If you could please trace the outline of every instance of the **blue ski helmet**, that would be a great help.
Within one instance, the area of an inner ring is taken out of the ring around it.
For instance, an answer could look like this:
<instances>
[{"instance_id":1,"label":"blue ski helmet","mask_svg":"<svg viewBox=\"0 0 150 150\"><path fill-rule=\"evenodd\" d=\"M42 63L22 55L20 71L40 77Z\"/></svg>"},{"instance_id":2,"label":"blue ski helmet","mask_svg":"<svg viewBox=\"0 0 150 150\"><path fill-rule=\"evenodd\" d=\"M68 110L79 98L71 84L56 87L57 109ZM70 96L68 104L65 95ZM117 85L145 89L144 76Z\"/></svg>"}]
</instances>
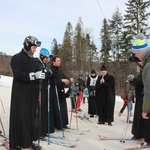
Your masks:
<instances>
[{"instance_id":1,"label":"blue ski helmet","mask_svg":"<svg viewBox=\"0 0 150 150\"><path fill-rule=\"evenodd\" d=\"M46 58L44 57L51 58L52 56L53 55L49 52L50 51L45 48L41 48L40 53L40 58L42 59Z\"/></svg>"}]
</instances>

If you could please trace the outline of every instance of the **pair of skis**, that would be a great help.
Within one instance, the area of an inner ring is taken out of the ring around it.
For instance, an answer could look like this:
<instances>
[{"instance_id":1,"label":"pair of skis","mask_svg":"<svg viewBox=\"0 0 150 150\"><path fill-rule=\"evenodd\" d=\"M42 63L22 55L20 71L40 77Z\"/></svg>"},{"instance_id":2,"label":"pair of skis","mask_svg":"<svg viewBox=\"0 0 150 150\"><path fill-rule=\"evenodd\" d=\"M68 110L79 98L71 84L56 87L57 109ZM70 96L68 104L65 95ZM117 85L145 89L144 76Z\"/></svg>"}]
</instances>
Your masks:
<instances>
[{"instance_id":1,"label":"pair of skis","mask_svg":"<svg viewBox=\"0 0 150 150\"><path fill-rule=\"evenodd\" d=\"M78 130L72 129L67 130L69 129L65 129L65 132L67 132L79 135L83 135L85 133L90 131L90 129L85 130L81 130L77 129Z\"/></svg>"},{"instance_id":2,"label":"pair of skis","mask_svg":"<svg viewBox=\"0 0 150 150\"><path fill-rule=\"evenodd\" d=\"M124 143L125 140L133 140L130 138L123 138L111 137L103 136L99 135L97 136L101 139L99 140L119 140L119 141Z\"/></svg>"},{"instance_id":3,"label":"pair of skis","mask_svg":"<svg viewBox=\"0 0 150 150\"><path fill-rule=\"evenodd\" d=\"M51 138L50 140L48 138L49 142L49 143L56 144L61 146L70 147L71 148L76 147L76 144L69 143L60 141L58 141L57 142L57 138L59 140L75 141L79 141L80 138L73 138L71 139L64 137L54 135L50 135L50 139ZM78 130L72 129L67 129L69 130L65 129L65 132L74 133L78 135L82 135L83 134L86 132L90 131L90 129L86 130L80 130L76 129ZM51 140L52 139L56 139L54 142L54 140Z\"/></svg>"},{"instance_id":4,"label":"pair of skis","mask_svg":"<svg viewBox=\"0 0 150 150\"><path fill-rule=\"evenodd\" d=\"M52 144L60 145L61 146L69 147L72 148L76 146L76 144L68 143L67 142L58 141L58 140L66 140L69 141L70 140L64 137L60 137L60 136L54 136L54 135L50 135L50 138L47 139L47 138L41 139L41 141L48 141L49 146L52 143ZM51 140L51 139L56 139L56 140ZM50 139L50 138L52 138Z\"/></svg>"},{"instance_id":5,"label":"pair of skis","mask_svg":"<svg viewBox=\"0 0 150 150\"><path fill-rule=\"evenodd\" d=\"M46 138L43 140L41 141L48 141L49 144L52 144L50 143L54 144L67 147L72 148L76 146L76 144L69 143L60 141L57 140L67 140L68 141L70 140L64 137L57 136L53 135L49 135L51 136L47 139ZM56 140L51 140L52 139L56 139ZM50 139L50 138L51 138L51 139Z\"/></svg>"},{"instance_id":6,"label":"pair of skis","mask_svg":"<svg viewBox=\"0 0 150 150\"><path fill-rule=\"evenodd\" d=\"M79 141L80 138L69 138L69 139L65 137L58 136L54 135L50 135L51 138L62 140L73 141Z\"/></svg>"},{"instance_id":7,"label":"pair of skis","mask_svg":"<svg viewBox=\"0 0 150 150\"><path fill-rule=\"evenodd\" d=\"M150 145L144 144L140 144L140 145L136 147L128 148L125 150L132 150L145 149L150 148Z\"/></svg>"},{"instance_id":8,"label":"pair of skis","mask_svg":"<svg viewBox=\"0 0 150 150\"><path fill-rule=\"evenodd\" d=\"M101 139L99 140L119 140L119 141L124 143L124 140L133 140L130 138L121 139L123 138L108 137L99 135L97 136ZM150 148L150 145L147 145L144 143L143 143L138 146L125 149L128 150L132 150L145 149Z\"/></svg>"},{"instance_id":9,"label":"pair of skis","mask_svg":"<svg viewBox=\"0 0 150 150\"><path fill-rule=\"evenodd\" d=\"M71 148L76 147L76 144L73 144L59 141L50 140L49 142L53 144L54 144L67 147Z\"/></svg>"}]
</instances>

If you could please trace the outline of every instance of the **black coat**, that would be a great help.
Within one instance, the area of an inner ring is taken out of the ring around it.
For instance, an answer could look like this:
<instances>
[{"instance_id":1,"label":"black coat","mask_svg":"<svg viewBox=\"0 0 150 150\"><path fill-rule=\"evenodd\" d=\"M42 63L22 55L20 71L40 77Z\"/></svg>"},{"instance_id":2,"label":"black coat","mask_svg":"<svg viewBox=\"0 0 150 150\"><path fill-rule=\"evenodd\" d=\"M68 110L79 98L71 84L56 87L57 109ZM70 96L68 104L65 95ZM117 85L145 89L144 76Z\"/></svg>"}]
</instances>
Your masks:
<instances>
[{"instance_id":1,"label":"black coat","mask_svg":"<svg viewBox=\"0 0 150 150\"><path fill-rule=\"evenodd\" d=\"M96 113L96 94L95 96L90 94L90 93L95 91L95 95L96 93L96 85L94 86L90 86L90 84L91 78L94 78L96 80L97 75L93 76L92 75L90 79L90 77L88 77L86 85L88 89L89 94L88 105L88 114L90 114L95 115Z\"/></svg>"},{"instance_id":2,"label":"black coat","mask_svg":"<svg viewBox=\"0 0 150 150\"><path fill-rule=\"evenodd\" d=\"M21 52L13 56L11 62L11 66L13 71L14 79L13 77L12 91L11 100L10 117L10 121L9 140L10 146L11 148L15 148L16 146L20 146L24 148L27 148L31 146L33 138L33 134L35 119L35 115L37 103L37 98L36 100L37 94L35 89L35 85L36 83L34 79L34 81L30 81L29 74L31 72L36 72L37 68L36 63L34 58L30 58L27 53L26 53L22 50ZM38 139L34 136L34 140Z\"/></svg>"},{"instance_id":3,"label":"black coat","mask_svg":"<svg viewBox=\"0 0 150 150\"><path fill-rule=\"evenodd\" d=\"M141 71L137 78L134 78L132 83L135 87L135 95L136 99L135 106L134 115L132 127L132 133L135 137L137 139L143 138L144 136L144 119L142 117L142 112L143 96L144 96L143 93L143 87L142 76Z\"/></svg>"},{"instance_id":4,"label":"black coat","mask_svg":"<svg viewBox=\"0 0 150 150\"><path fill-rule=\"evenodd\" d=\"M78 80L79 91L83 92L83 91L85 87L85 81L81 78L76 79Z\"/></svg>"},{"instance_id":5,"label":"black coat","mask_svg":"<svg viewBox=\"0 0 150 150\"><path fill-rule=\"evenodd\" d=\"M54 122L54 127L58 128L56 129L61 129L63 125L64 128L68 123L68 113L66 99L64 90L65 84L60 80L64 79L68 79L64 74L60 68L53 66L52 65L51 69L53 73L54 73L50 82L51 84L50 93L51 105L53 106L51 106L53 110L52 109L53 116L50 120ZM58 96L58 100L57 97L57 95ZM61 123L62 120L62 125ZM60 105L60 109L59 107ZM57 94L58 92L58 95Z\"/></svg>"},{"instance_id":6,"label":"black coat","mask_svg":"<svg viewBox=\"0 0 150 150\"><path fill-rule=\"evenodd\" d=\"M107 73L104 77L105 83L101 84L100 85L100 81L102 77L103 76L99 76L97 81L96 84L96 92L97 114L98 115L100 119L99 121L102 122L107 122L109 123L114 121L114 114L115 98L115 81L113 76L108 74Z\"/></svg>"},{"instance_id":7,"label":"black coat","mask_svg":"<svg viewBox=\"0 0 150 150\"><path fill-rule=\"evenodd\" d=\"M45 72L45 74L46 78L42 80L42 82L41 83L37 80L36 83L37 83L36 87L37 93L39 93L40 95L39 91L40 93L39 89L39 85L41 84L41 126L40 133L41 131L40 135L41 137L45 137L47 135L48 131L48 80L50 80L51 76L51 74L48 70L47 65L43 63L37 58L35 58L36 62L38 66L38 70L43 70L41 71ZM50 122L50 133L53 133L54 131L54 127L53 122ZM50 115L52 115L52 112L50 112L49 116ZM49 110L51 111L51 109ZM38 131L37 132L38 134Z\"/></svg>"}]
</instances>

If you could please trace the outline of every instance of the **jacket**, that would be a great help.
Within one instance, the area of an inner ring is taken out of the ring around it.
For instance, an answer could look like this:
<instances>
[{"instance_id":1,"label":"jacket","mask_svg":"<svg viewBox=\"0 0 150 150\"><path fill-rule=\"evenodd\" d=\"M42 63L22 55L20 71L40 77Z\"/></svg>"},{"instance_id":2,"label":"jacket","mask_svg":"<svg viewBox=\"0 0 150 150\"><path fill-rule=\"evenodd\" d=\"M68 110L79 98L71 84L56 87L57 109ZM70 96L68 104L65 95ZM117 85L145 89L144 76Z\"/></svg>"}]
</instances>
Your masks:
<instances>
[{"instance_id":1,"label":"jacket","mask_svg":"<svg viewBox=\"0 0 150 150\"><path fill-rule=\"evenodd\" d=\"M146 53L144 55L142 59L144 65L143 66L142 75L142 79L144 86L144 92L143 103L143 107L142 105L143 112L147 113L150 112L150 48L149 46L149 51Z\"/></svg>"}]
</instances>

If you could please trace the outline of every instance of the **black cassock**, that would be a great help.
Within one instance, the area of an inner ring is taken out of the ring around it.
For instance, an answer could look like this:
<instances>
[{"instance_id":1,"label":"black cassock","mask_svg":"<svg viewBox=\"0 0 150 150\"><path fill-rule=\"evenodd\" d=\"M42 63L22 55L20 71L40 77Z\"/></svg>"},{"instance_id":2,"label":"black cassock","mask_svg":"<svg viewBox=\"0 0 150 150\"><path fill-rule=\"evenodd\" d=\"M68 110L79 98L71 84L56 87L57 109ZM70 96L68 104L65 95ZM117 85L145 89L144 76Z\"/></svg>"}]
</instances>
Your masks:
<instances>
[{"instance_id":1,"label":"black cassock","mask_svg":"<svg viewBox=\"0 0 150 150\"><path fill-rule=\"evenodd\" d=\"M97 87L95 86L90 86L91 77L92 78L94 78L96 80L97 75L93 76L88 77L87 81L87 85L86 83L88 89L89 95L88 104L88 114L95 115L96 113L96 89L95 88ZM90 94L92 92L94 92L95 90L95 96L94 94Z\"/></svg>"},{"instance_id":2,"label":"black cassock","mask_svg":"<svg viewBox=\"0 0 150 150\"><path fill-rule=\"evenodd\" d=\"M45 72L45 80L44 78L40 84L39 80L36 81L36 89L38 94L39 94L39 86L41 83L41 117L40 124L41 122L40 129L40 135L41 137L45 137L47 135L48 131L48 87L49 89L48 84L48 79L50 82L51 78L50 80L51 76L51 73L47 67L47 65L43 63L37 58L35 58L36 62L38 66L38 70L43 70L41 71ZM49 123L50 129L50 133L53 133L54 131L54 126L53 122L49 122L50 124ZM49 114L52 118L52 109L50 109L50 114ZM39 134L39 133L38 129L36 133ZM36 95L38 96L40 95ZM37 98L38 100L38 97Z\"/></svg>"},{"instance_id":3,"label":"black cassock","mask_svg":"<svg viewBox=\"0 0 150 150\"><path fill-rule=\"evenodd\" d=\"M68 126L68 115L67 104L65 94L64 87L65 87L64 83L62 83L61 79L68 79L64 74L59 67L52 66L51 69L53 73L53 76L50 82L51 84L50 92L51 108L53 109L52 114L53 112L53 116L50 120L54 122L54 127L58 129L61 129L63 125L64 128L67 124ZM58 104L58 100L59 100L60 109L59 110ZM57 98L56 92L58 92L58 99ZM61 123L61 118L62 120L62 126ZM57 91L56 89L57 87ZM61 117L60 115L61 113Z\"/></svg>"},{"instance_id":4,"label":"black cassock","mask_svg":"<svg viewBox=\"0 0 150 150\"><path fill-rule=\"evenodd\" d=\"M108 74L107 73L104 77L105 83L100 84L100 80L102 79L102 76L99 76L97 81L96 84L96 96L97 110L97 114L99 117L99 122L106 122L110 123L114 121L114 114L115 98L115 81L113 76Z\"/></svg>"},{"instance_id":5,"label":"black cassock","mask_svg":"<svg viewBox=\"0 0 150 150\"><path fill-rule=\"evenodd\" d=\"M36 72L37 70L36 63L34 58L30 58L27 53L22 50L21 52L13 56L11 61L11 65L13 72L14 77L13 80L12 88L11 101L10 116L9 137L10 148L15 148L16 146L20 146L23 148L27 148L31 146L33 140L39 139L37 138L39 137L34 137L34 139L33 138L33 133L34 129L36 112L37 100L37 94L35 89L36 81L30 81L29 74L31 72Z\"/></svg>"},{"instance_id":6,"label":"black cassock","mask_svg":"<svg viewBox=\"0 0 150 150\"><path fill-rule=\"evenodd\" d=\"M136 139L139 139L144 137L144 119L142 117L142 112L143 96L144 96L143 93L143 86L144 88L142 81L142 76L141 72L140 72L137 78L134 78L132 83L135 87L135 95L136 99L135 106L134 115L132 127L132 133Z\"/></svg>"}]
</instances>

